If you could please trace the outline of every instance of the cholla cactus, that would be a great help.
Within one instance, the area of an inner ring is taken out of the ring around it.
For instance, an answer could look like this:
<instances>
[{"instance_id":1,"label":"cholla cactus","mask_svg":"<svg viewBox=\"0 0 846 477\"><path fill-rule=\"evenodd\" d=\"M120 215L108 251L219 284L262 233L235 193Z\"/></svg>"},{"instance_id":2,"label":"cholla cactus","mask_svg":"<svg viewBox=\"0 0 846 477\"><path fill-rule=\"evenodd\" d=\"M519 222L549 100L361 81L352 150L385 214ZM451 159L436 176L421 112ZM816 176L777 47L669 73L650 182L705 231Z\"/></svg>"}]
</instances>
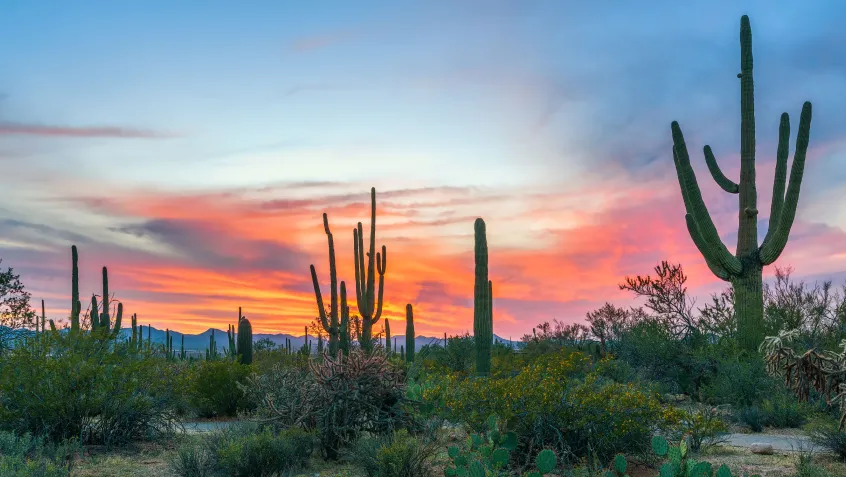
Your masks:
<instances>
[{"instance_id":1,"label":"cholla cactus","mask_svg":"<svg viewBox=\"0 0 846 477\"><path fill-rule=\"evenodd\" d=\"M841 411L840 430L846 427L846 361L846 339L840 343L841 353L811 349L800 355L787 345L799 336L799 329L780 332L778 336L765 338L759 349L764 353L768 372L772 375L784 378L785 384L795 395L799 401L808 401L812 389L821 394L829 405L838 405Z\"/></svg>"}]
</instances>

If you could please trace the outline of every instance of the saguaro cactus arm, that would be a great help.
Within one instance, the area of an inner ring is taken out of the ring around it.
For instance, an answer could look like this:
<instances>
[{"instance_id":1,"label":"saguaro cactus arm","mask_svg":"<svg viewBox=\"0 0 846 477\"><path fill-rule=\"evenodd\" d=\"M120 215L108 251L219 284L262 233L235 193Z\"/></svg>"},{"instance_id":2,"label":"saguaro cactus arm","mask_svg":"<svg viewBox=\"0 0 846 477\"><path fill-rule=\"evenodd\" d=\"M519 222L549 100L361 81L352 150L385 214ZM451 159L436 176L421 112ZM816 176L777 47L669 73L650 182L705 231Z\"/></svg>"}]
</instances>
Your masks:
<instances>
[{"instance_id":1,"label":"saguaro cactus arm","mask_svg":"<svg viewBox=\"0 0 846 477\"><path fill-rule=\"evenodd\" d=\"M674 147L674 157L683 197L687 197L686 206L704 242L710 246L706 249L700 250L707 261L719 265L730 274L739 274L742 270L742 265L739 259L730 253L722 241L703 200L690 160L682 132L677 121L673 121L671 125Z\"/></svg>"},{"instance_id":2,"label":"saguaro cactus arm","mask_svg":"<svg viewBox=\"0 0 846 477\"><path fill-rule=\"evenodd\" d=\"M691 237L697 248L705 259L707 265L714 275L723 280L729 281L730 275L723 266L715 262L715 257L720 252L712 250L713 247L705 240L691 212L692 208L689 195L682 172L683 169L679 163L678 155L674 146L673 151L674 161L676 165L676 169L681 189L684 205L687 212L685 217L688 230Z\"/></svg>"},{"instance_id":3,"label":"saguaro cactus arm","mask_svg":"<svg viewBox=\"0 0 846 477\"><path fill-rule=\"evenodd\" d=\"M809 140L811 118L812 120L812 106L810 102L805 102L801 113L795 153L788 186L782 205L778 207L778 214L777 218L770 217L770 228L759 250L760 260L765 265L771 264L778 258L785 248L794 219L797 207ZM779 176L775 177L773 202L777 198ZM784 156L784 171L782 177L786 174L786 150ZM782 178L781 186L782 190L784 182ZM789 135L789 122L787 126ZM772 226L775 219L775 227ZM785 122L783 114L783 124Z\"/></svg>"},{"instance_id":4,"label":"saguaro cactus arm","mask_svg":"<svg viewBox=\"0 0 846 477\"><path fill-rule=\"evenodd\" d=\"M336 353L339 343L339 319L338 286L335 251L333 235L329 227L327 214L323 212L323 220L324 230L327 236L329 252L330 284L330 306L328 314L325 309L322 294L314 265L310 265L311 275L319 313L318 317L319 325L326 331L329 336L329 343L330 353Z\"/></svg>"},{"instance_id":5,"label":"saguaro cactus arm","mask_svg":"<svg viewBox=\"0 0 846 477\"><path fill-rule=\"evenodd\" d=\"M736 194L739 192L739 185L727 178L721 170L711 149L710 146L706 145L703 150L705 157L706 163L711 174L717 184L725 191L729 193Z\"/></svg>"}]
</instances>

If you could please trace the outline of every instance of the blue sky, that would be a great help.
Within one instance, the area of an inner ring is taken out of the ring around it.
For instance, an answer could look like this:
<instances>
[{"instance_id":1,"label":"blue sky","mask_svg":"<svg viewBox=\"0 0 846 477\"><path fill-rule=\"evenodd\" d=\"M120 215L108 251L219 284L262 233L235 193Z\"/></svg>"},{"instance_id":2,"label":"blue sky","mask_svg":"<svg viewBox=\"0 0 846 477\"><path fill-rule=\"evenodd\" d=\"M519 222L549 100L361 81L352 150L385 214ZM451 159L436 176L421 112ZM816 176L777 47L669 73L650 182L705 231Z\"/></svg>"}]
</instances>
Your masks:
<instances>
[{"instance_id":1,"label":"blue sky","mask_svg":"<svg viewBox=\"0 0 846 477\"><path fill-rule=\"evenodd\" d=\"M585 227L605 227L610 235L651 233L625 221L635 215L619 211L637 206L685 232L670 151L669 122L677 119L685 132L710 208L729 244L737 205L713 186L701 159L701 146L710 143L727 173L736 172L739 141L739 18L750 14L754 39L760 201L768 201L779 113L789 111L795 128L803 100L815 104L810 156L798 214L807 235L839 238L846 224L846 209L838 206L846 184L844 163L846 119L846 6L840 2L498 1L182 1L6 1L0 4L0 161L6 201L0 209L0 257L20 271L36 292L55 299L58 314L67 291L59 277L68 264L43 265L49 257L63 256L71 240L85 245L97 262L150 253L149 260L185 260L185 240L159 235L129 236L119 231L164 218L149 211L115 207L115 202L203 201L204 221L222 223L232 220L228 201L325 199L358 192L357 202L365 201L368 188L418 191L404 201L409 217L419 212L415 200L443 200L433 217L484 216L492 221L492 246L552 253ZM660 256L693 262L698 257L684 234L681 242L662 236L646 256L630 264L625 253L604 269L610 298L623 273L648 272ZM576 317L598 301L597 290L518 305L537 312L513 322L515 331L563 308ZM803 275L846 272L846 261L795 249L791 264ZM308 258L323 256L319 205L315 205L315 230L296 239L297 252ZM426 240L448 242L473 228L464 223L413 232ZM153 293L136 290L139 306L155 299ZM717 286L704 276L698 282L703 293ZM216 263L199 261L193 267L213 269ZM511 199L489 202L497 194Z\"/></svg>"}]
</instances>

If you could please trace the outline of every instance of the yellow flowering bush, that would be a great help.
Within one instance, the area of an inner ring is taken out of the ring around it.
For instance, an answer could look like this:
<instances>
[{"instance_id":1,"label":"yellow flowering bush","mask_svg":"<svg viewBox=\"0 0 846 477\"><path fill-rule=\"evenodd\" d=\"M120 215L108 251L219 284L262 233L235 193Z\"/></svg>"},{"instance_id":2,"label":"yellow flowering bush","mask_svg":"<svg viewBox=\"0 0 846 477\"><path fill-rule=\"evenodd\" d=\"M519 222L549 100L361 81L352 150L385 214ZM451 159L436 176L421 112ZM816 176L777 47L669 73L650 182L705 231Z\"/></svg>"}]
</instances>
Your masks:
<instances>
[{"instance_id":1,"label":"yellow flowering bush","mask_svg":"<svg viewBox=\"0 0 846 477\"><path fill-rule=\"evenodd\" d=\"M484 429L489 416L497 414L508 429L518 434L522 451L531 456L544 447L553 447L560 455L587 456L590 450L599 459L611 458L616 452L643 453L648 451L650 439L654 432L665 430L679 422L680 415L673 409L662 406L656 394L648 392L633 385L616 383L599 375L589 357L580 352L563 351L541 356L512 376L495 375L488 378L467 378L453 374L430 379L422 397L451 421L465 424L477 432Z\"/></svg>"}]
</instances>

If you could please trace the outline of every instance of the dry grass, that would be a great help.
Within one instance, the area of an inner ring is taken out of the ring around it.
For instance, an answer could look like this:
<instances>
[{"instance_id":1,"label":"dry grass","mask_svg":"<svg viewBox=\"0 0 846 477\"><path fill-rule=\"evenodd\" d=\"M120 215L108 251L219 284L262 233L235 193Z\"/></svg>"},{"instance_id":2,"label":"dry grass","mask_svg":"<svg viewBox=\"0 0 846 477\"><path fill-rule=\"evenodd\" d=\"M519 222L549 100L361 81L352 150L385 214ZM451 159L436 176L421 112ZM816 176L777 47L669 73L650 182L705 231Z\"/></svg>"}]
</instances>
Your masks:
<instances>
[{"instance_id":1,"label":"dry grass","mask_svg":"<svg viewBox=\"0 0 846 477\"><path fill-rule=\"evenodd\" d=\"M167 460L180 441L171 441L163 444L145 444L136 446L131 449L111 451L95 447L88 448L82 460L78 462L72 475L76 476L97 477L125 476L130 477L172 477ZM759 474L763 477L792 477L796 475L796 464L799 458L800 452L777 452L773 455L762 455L752 454L748 449L724 446L719 446L707 450L695 458L709 461L716 467L725 464L730 467L734 475ZM345 462L328 462L316 457L311 460L310 467L297 477L365 477L361 470ZM846 463L836 461L832 455L816 454L813 459L814 464L823 469L833 476L846 476ZM631 463L628 472L629 477L655 477L658 473L656 468ZM461 433L453 431L442 433L442 445L444 449L458 438ZM443 475L443 467L447 459L445 455L438 455L432 475L436 477Z\"/></svg>"}]
</instances>

